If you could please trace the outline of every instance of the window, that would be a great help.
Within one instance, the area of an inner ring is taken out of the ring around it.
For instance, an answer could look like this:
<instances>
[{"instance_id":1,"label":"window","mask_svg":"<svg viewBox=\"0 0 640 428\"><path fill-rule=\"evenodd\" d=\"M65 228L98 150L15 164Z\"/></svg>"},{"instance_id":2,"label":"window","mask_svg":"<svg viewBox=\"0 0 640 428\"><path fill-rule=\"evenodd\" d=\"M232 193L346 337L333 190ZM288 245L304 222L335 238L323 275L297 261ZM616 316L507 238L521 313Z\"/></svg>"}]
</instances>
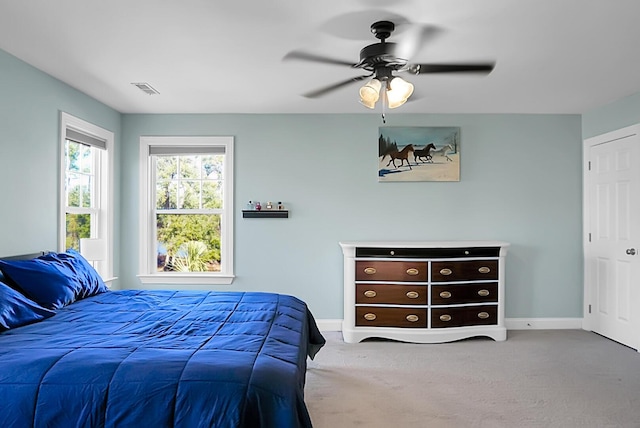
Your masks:
<instances>
[{"instance_id":1,"label":"window","mask_svg":"<svg viewBox=\"0 0 640 428\"><path fill-rule=\"evenodd\" d=\"M141 176L140 181L142 199L140 213L140 278L142 282L171 284L184 283L211 284L230 284L233 278L233 137L140 137Z\"/></svg>"},{"instance_id":2,"label":"window","mask_svg":"<svg viewBox=\"0 0 640 428\"><path fill-rule=\"evenodd\" d=\"M113 193L112 186L113 164L112 157L114 137L113 133L63 112L61 116L61 140L60 195L61 201L59 250L75 249L86 255L85 248L81 248L81 239L90 239L95 249L100 247L100 255L88 257L101 276L107 280L113 279ZM94 250L93 255L98 253Z\"/></svg>"}]
</instances>

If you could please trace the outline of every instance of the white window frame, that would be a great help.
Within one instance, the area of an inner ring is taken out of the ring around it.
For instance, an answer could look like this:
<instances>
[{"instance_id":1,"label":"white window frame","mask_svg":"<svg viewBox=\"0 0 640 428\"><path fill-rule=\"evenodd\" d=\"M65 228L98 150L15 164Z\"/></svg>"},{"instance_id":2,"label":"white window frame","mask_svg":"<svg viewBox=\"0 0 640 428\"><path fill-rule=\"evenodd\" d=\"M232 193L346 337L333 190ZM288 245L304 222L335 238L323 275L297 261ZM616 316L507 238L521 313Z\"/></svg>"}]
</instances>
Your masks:
<instances>
[{"instance_id":1,"label":"white window frame","mask_svg":"<svg viewBox=\"0 0 640 428\"><path fill-rule=\"evenodd\" d=\"M139 272L138 277L142 283L175 285L180 284L231 284L234 278L233 247L233 195L234 191L233 182L233 147L234 139L230 136L140 136L140 181L139 234ZM152 166L152 156L149 151L155 146L162 146L175 147L178 155L180 147L216 146L224 148L225 156L223 183L223 207L221 215L221 272L157 272L155 268L157 264L157 257L155 229L155 172Z\"/></svg>"},{"instance_id":2,"label":"white window frame","mask_svg":"<svg viewBox=\"0 0 640 428\"><path fill-rule=\"evenodd\" d=\"M93 195L95 203L94 209L90 210L92 215L92 239L99 239L103 241L106 252L106 259L92 262L98 272L107 283L116 279L113 274L114 234L114 188L113 184L114 166L114 133L105 129L85 121L65 112L60 112L60 145L59 224L58 251L66 251L66 212L74 212L74 209L67 209L66 200L65 183L66 179L65 148L67 137L67 130L74 131L104 144L104 150L98 149L100 154L96 157L95 172L95 191ZM102 144L96 144L96 148Z\"/></svg>"}]
</instances>

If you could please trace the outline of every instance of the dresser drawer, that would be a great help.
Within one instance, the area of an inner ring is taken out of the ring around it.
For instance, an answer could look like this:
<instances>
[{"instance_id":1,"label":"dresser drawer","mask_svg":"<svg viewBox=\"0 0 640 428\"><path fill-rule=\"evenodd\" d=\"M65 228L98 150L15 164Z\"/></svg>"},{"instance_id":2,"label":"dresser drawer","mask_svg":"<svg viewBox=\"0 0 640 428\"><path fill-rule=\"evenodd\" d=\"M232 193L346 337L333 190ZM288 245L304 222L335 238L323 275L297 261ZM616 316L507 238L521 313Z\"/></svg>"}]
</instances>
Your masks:
<instances>
[{"instance_id":1,"label":"dresser drawer","mask_svg":"<svg viewBox=\"0 0 640 428\"><path fill-rule=\"evenodd\" d=\"M442 262L438 261L432 263L432 271L431 278L433 282L450 281L481 280L498 280L498 260L473 260L471 261L450 261Z\"/></svg>"},{"instance_id":2,"label":"dresser drawer","mask_svg":"<svg viewBox=\"0 0 640 428\"><path fill-rule=\"evenodd\" d=\"M448 285L432 285L432 292L431 301L433 305L445 305L471 303L498 302L498 282L493 283L484 283L480 284L476 283Z\"/></svg>"},{"instance_id":3,"label":"dresser drawer","mask_svg":"<svg viewBox=\"0 0 640 428\"><path fill-rule=\"evenodd\" d=\"M356 304L400 304L423 305L427 305L428 295L427 286L419 285L383 284L366 284L360 283L356 285Z\"/></svg>"},{"instance_id":4,"label":"dresser drawer","mask_svg":"<svg viewBox=\"0 0 640 428\"><path fill-rule=\"evenodd\" d=\"M356 306L356 315L355 326L362 326L391 327L416 328L427 328L427 310L423 308L391 308L363 306Z\"/></svg>"},{"instance_id":5,"label":"dresser drawer","mask_svg":"<svg viewBox=\"0 0 640 428\"><path fill-rule=\"evenodd\" d=\"M460 307L454 308L432 308L431 325L432 328L441 328L480 325L494 325L498 323L497 314L497 305L486 306Z\"/></svg>"},{"instance_id":6,"label":"dresser drawer","mask_svg":"<svg viewBox=\"0 0 640 428\"><path fill-rule=\"evenodd\" d=\"M356 281L415 281L426 282L428 274L427 262L397 261L356 261Z\"/></svg>"}]
</instances>

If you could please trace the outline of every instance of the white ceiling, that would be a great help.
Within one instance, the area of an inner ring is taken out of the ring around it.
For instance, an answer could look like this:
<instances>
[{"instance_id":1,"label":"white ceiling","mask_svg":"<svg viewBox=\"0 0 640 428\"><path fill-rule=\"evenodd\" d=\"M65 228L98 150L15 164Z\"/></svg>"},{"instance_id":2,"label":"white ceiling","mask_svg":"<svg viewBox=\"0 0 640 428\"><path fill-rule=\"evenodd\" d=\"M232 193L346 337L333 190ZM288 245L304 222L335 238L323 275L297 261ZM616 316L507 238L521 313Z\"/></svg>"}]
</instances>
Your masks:
<instances>
[{"instance_id":1,"label":"white ceiling","mask_svg":"<svg viewBox=\"0 0 640 428\"><path fill-rule=\"evenodd\" d=\"M640 91L640 0L321 0L54 0L0 0L0 48L121 112L126 113L365 113L370 111L358 103L357 83L319 99L306 99L299 94L362 74L362 70L339 66L296 61L281 61L286 53L296 48L357 63L361 47L377 41L368 29L373 20L397 16L414 23L437 25L442 31L412 58L412 62L455 62L496 60L496 67L490 75L440 75L402 76L416 85L415 99L395 111L405 113L581 113ZM145 94L130 83L147 82L161 93L152 97Z\"/></svg>"}]
</instances>

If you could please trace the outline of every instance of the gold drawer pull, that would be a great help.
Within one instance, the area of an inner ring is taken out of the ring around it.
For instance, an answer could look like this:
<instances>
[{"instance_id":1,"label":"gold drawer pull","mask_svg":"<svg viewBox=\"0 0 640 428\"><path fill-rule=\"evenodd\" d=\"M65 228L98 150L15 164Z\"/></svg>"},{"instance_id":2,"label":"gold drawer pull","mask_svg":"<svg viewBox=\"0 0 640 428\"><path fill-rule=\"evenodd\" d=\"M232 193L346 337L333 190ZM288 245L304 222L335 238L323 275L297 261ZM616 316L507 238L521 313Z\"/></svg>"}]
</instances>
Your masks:
<instances>
[{"instance_id":1,"label":"gold drawer pull","mask_svg":"<svg viewBox=\"0 0 640 428\"><path fill-rule=\"evenodd\" d=\"M415 322L419 321L419 316L418 316L414 314L410 314L406 316L406 320L410 322Z\"/></svg>"},{"instance_id":2,"label":"gold drawer pull","mask_svg":"<svg viewBox=\"0 0 640 428\"><path fill-rule=\"evenodd\" d=\"M452 274L452 270L447 268L445 268L440 270L440 274L443 275L447 276Z\"/></svg>"},{"instance_id":3,"label":"gold drawer pull","mask_svg":"<svg viewBox=\"0 0 640 428\"><path fill-rule=\"evenodd\" d=\"M485 312L481 312L477 314L478 318L482 319L486 319L490 317L489 313Z\"/></svg>"},{"instance_id":4,"label":"gold drawer pull","mask_svg":"<svg viewBox=\"0 0 640 428\"><path fill-rule=\"evenodd\" d=\"M452 318L451 315L445 314L439 317L441 321L442 321L446 322L451 321Z\"/></svg>"},{"instance_id":5,"label":"gold drawer pull","mask_svg":"<svg viewBox=\"0 0 640 428\"><path fill-rule=\"evenodd\" d=\"M364 316L365 320L370 321L372 321L376 319L378 317L373 313L365 313Z\"/></svg>"},{"instance_id":6,"label":"gold drawer pull","mask_svg":"<svg viewBox=\"0 0 640 428\"><path fill-rule=\"evenodd\" d=\"M478 270L479 273L486 274L490 272L492 270L488 267L485 266L481 267Z\"/></svg>"},{"instance_id":7,"label":"gold drawer pull","mask_svg":"<svg viewBox=\"0 0 640 428\"><path fill-rule=\"evenodd\" d=\"M452 296L451 292L447 291L444 291L442 292L438 295L442 298L448 299L449 298Z\"/></svg>"},{"instance_id":8,"label":"gold drawer pull","mask_svg":"<svg viewBox=\"0 0 640 428\"><path fill-rule=\"evenodd\" d=\"M369 298L373 298L377 296L377 295L376 291L372 290L367 290L363 293L365 297Z\"/></svg>"},{"instance_id":9,"label":"gold drawer pull","mask_svg":"<svg viewBox=\"0 0 640 428\"><path fill-rule=\"evenodd\" d=\"M489 296L490 293L489 290L485 289L482 289L477 292L477 293L479 296L484 297Z\"/></svg>"},{"instance_id":10,"label":"gold drawer pull","mask_svg":"<svg viewBox=\"0 0 640 428\"><path fill-rule=\"evenodd\" d=\"M410 268L406 270L406 273L411 276L415 276L419 274L419 270L415 268Z\"/></svg>"},{"instance_id":11,"label":"gold drawer pull","mask_svg":"<svg viewBox=\"0 0 640 428\"><path fill-rule=\"evenodd\" d=\"M411 299L415 299L419 297L420 296L418 292L414 291L408 291L406 294L407 297Z\"/></svg>"},{"instance_id":12,"label":"gold drawer pull","mask_svg":"<svg viewBox=\"0 0 640 428\"><path fill-rule=\"evenodd\" d=\"M368 267L364 269L364 273L368 275L372 275L376 273L377 272L376 268L370 267Z\"/></svg>"}]
</instances>

